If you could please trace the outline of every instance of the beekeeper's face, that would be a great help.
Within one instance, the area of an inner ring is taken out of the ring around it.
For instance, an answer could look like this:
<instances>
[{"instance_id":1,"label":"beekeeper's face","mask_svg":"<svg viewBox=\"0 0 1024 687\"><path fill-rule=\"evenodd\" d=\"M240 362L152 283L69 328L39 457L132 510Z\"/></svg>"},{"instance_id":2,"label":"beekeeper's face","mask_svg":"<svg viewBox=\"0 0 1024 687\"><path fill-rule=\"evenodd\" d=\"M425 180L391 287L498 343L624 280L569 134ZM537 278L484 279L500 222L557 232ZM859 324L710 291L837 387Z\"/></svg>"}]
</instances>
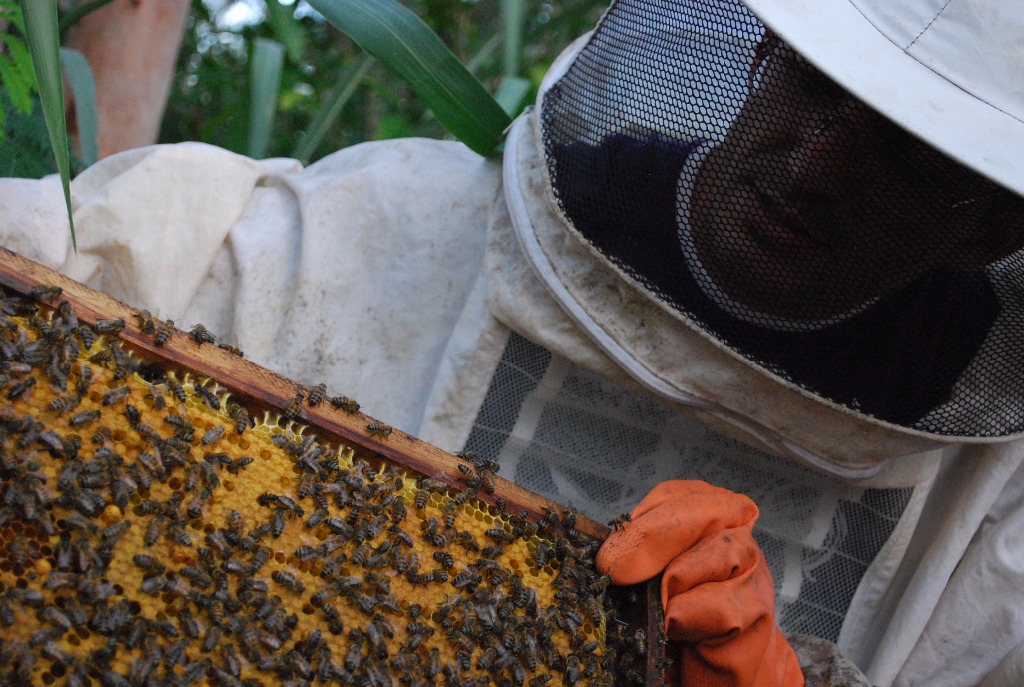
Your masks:
<instances>
[{"instance_id":1,"label":"beekeeper's face","mask_svg":"<svg viewBox=\"0 0 1024 687\"><path fill-rule=\"evenodd\" d=\"M905 284L936 265L962 267L986 264L1024 245L1024 215L1019 198L1002 190L902 130L841 89L785 45L770 36L761 45L762 54L751 75L751 92L724 140L708 154L695 183L690 221L698 253L712 278L735 299L774 315L810 319L839 314Z\"/></svg>"}]
</instances>

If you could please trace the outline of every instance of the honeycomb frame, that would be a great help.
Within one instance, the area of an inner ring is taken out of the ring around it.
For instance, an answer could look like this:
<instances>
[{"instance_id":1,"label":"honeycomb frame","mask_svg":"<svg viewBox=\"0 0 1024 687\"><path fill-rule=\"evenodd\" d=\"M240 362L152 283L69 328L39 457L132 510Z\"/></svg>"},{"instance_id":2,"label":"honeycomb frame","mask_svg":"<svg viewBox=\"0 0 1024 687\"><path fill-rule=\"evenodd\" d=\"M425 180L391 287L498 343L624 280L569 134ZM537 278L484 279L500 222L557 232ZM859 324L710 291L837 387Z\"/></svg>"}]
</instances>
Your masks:
<instances>
[{"instance_id":1,"label":"honeycomb frame","mask_svg":"<svg viewBox=\"0 0 1024 687\"><path fill-rule=\"evenodd\" d=\"M404 494L405 509L420 512L419 496L425 492L435 515L421 516L422 524L435 522L449 516L452 494L465 493L469 486L475 508L461 501L456 507L471 519L493 527L487 528L498 543L505 543L501 534L526 529L528 533L516 532L524 541L532 540L517 568L511 568L508 560L503 561L505 572L539 575L542 589L556 578L549 551L547 564L537 566L537 538L534 534L538 527L561 529L556 535L552 529L548 534L555 537L572 536L574 546L586 546L586 539L596 543L608 534L605 527L574 514L492 474L476 470L478 466L452 455L358 412L350 398L325 396L326 390L298 385L240 358L231 351L204 344L216 342L204 329L198 328L189 335L140 311L136 311L5 250L0 256L0 283L22 294L29 294L40 287L59 286L63 292L47 306L54 309L58 300L68 300L81 323L94 326L99 322L121 319L126 325L113 336L145 365L169 366L179 372L171 377L178 389L163 388L164 394L170 396L181 390L183 402L177 405L181 413L168 412L168 416L186 417L192 428L194 443L208 455L231 433L216 422L218 416L204 419L204 410L212 403L245 408L250 417L263 413L262 419L250 420L249 438L275 441L278 446L290 445L296 456L311 446L334 446L339 460L350 470L358 465L364 484L391 484L395 492ZM288 589L296 581L291 571L296 570L295 552L303 546L313 549L314 543L293 523L309 513L302 513L292 497L269 490L257 497L250 492L247 497L264 499L264 505L276 513L267 522L279 523L280 531L273 534L296 542L307 541L290 552L258 545L256 551L269 550L267 568L261 577L273 580L273 586ZM199 508L207 521L206 530L192 533L201 537L218 531L210 522L229 522L233 511L224 506L218 511L199 501L207 490L201 487L204 476L200 461L190 461L190 470L182 470L171 490L179 494L178 506ZM626 676L631 684L660 684L661 658L655 614L642 612L631 620L630 632L636 627L646 627L646 634L636 633L647 646L638 647L638 655L646 655L646 665L636 664ZM482 646L467 647L465 651L448 656L446 663L466 663L455 676L432 674L439 684L488 684L487 678L474 674L474 669L494 662L494 651L487 657ZM528 677L510 672L507 684L586 684L594 673L573 652L570 666L561 666L562 673L542 679L543 674ZM164 596L166 603L161 619L180 613L183 605L175 602L175 595L164 588L176 584L182 588L181 575L150 574L141 579L158 596ZM129 394L125 385L106 367L97 366L103 378L91 392L95 395L102 392L101 403L120 404ZM308 602L293 609L286 601L288 594L283 592L270 597L280 599L275 617L291 618L314 614L324 622L323 610L330 605L326 602L314 609ZM658 607L657 586L652 583L639 590L630 590L625 606L632 611ZM455 565L440 554L431 570L455 579L480 572ZM371 537L361 537L363 557L375 555L388 539L377 532ZM37 575L50 574L53 560L52 550L49 556L36 555L33 565L17 565L23 571L31 568ZM379 624L382 632L394 634L393 623L380 612L366 613L376 621L363 629ZM378 673L363 671L362 682L352 678L351 684L393 684ZM310 662L300 649L309 638L308 630L300 639L294 639L295 648L289 654L295 662ZM126 532L113 533L111 537L135 537L141 541L148 536L137 528L125 527ZM131 665L124 663L111 670L110 681L115 682L114 674L131 674ZM128 574L128 562L119 559L114 565L119 579ZM265 581L251 590L257 599L268 597ZM415 585L395 597L409 599L419 591ZM78 414L69 413L64 431L79 429L72 421ZM179 628L192 627L195 619L178 617ZM367 633L360 629L353 640L370 643ZM583 633L588 639L603 631L591 626ZM64 675L51 675L43 683L56 685ZM123 513L111 510L108 519L113 525ZM553 514L572 518L568 529ZM235 684L225 675L212 684ZM388 659L398 662L403 653L392 652ZM287 675L306 675L312 669L307 665L304 670ZM413 678L400 680L402 684L420 684ZM410 614L406 602L397 615ZM173 555L173 550L166 549L156 558ZM320 526L319 546L327 538ZM121 436L131 434L131 427L120 429ZM71 685L74 672L63 671ZM595 644L581 639L575 646ZM246 684L238 674L232 677L240 684ZM134 560L131 565L138 574L139 563ZM278 640L263 638L264 643L274 644ZM335 575L351 571L343 566ZM207 664L204 679L209 679L210 668ZM174 498L172 493L163 493L161 498ZM249 655L248 664L255 663L255 655ZM275 563L287 565L270 571ZM137 663L143 658L135 653L133 660ZM469 602L472 596L468 594L460 601ZM500 594L512 594L506 586ZM421 670L413 673L421 678L425 673ZM402 641L409 642L411 636L407 633ZM476 585L459 588L472 591ZM496 679L490 684L503 684L502 680ZM194 659L186 665L196 665L199 661ZM360 592L355 593L364 597L374 596ZM202 381L216 378L215 384ZM135 502L132 507L138 511L140 504ZM239 436L244 432L239 420ZM282 484L282 493L290 485ZM191 636L194 644L201 639ZM174 538L165 534L161 540ZM8 545L8 559L13 556ZM421 638L419 644L430 645ZM252 679L250 684L263 684ZM237 583L232 590L240 591ZM294 474L290 486L294 488Z\"/></svg>"}]
</instances>

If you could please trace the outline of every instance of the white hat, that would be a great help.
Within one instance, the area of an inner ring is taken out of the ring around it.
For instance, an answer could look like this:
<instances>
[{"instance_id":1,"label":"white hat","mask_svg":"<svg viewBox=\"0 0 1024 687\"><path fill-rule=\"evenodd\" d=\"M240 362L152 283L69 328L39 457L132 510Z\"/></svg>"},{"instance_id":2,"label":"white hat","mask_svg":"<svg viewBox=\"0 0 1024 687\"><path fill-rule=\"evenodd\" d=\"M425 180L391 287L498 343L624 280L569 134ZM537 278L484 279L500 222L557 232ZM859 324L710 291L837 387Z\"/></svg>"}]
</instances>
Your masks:
<instances>
[{"instance_id":1,"label":"white hat","mask_svg":"<svg viewBox=\"0 0 1024 687\"><path fill-rule=\"evenodd\" d=\"M1024 4L1010 0L743 0L744 4L802 56L864 102L958 161L1023 196L1024 192Z\"/></svg>"}]
</instances>

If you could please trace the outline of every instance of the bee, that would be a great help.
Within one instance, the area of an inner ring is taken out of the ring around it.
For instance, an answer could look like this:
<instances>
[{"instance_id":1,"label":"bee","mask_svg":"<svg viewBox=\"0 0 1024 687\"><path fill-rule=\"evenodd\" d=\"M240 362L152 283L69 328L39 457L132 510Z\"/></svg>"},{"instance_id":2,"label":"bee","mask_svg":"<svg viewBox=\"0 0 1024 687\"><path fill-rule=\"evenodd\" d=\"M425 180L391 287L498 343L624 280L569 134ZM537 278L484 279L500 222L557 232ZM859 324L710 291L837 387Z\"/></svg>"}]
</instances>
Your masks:
<instances>
[{"instance_id":1,"label":"bee","mask_svg":"<svg viewBox=\"0 0 1024 687\"><path fill-rule=\"evenodd\" d=\"M190 519L194 519L201 516L212 495L212 491L210 487L205 487L197 492L187 507L186 511Z\"/></svg>"},{"instance_id":2,"label":"bee","mask_svg":"<svg viewBox=\"0 0 1024 687\"><path fill-rule=\"evenodd\" d=\"M17 400L28 395L29 391L36 385L36 379L33 377L29 377L14 385L8 393L7 396L10 400Z\"/></svg>"},{"instance_id":3,"label":"bee","mask_svg":"<svg viewBox=\"0 0 1024 687\"><path fill-rule=\"evenodd\" d=\"M225 350L231 354L240 357L244 357L244 353L239 347L226 343L217 343L218 348Z\"/></svg>"},{"instance_id":4,"label":"bee","mask_svg":"<svg viewBox=\"0 0 1024 687\"><path fill-rule=\"evenodd\" d=\"M107 406L111 405L125 399L130 393L130 387L126 386L120 386L107 391L102 398L102 405Z\"/></svg>"},{"instance_id":5,"label":"bee","mask_svg":"<svg viewBox=\"0 0 1024 687\"><path fill-rule=\"evenodd\" d=\"M334 607L328 604L324 604L320 609L327 624L328 631L335 635L341 634L344 630L344 624L338 610Z\"/></svg>"},{"instance_id":6,"label":"bee","mask_svg":"<svg viewBox=\"0 0 1024 687\"><path fill-rule=\"evenodd\" d=\"M159 515L152 518L148 524L146 533L144 537L144 541L147 547L153 546L160 538L166 529L166 517Z\"/></svg>"},{"instance_id":7,"label":"bee","mask_svg":"<svg viewBox=\"0 0 1024 687\"><path fill-rule=\"evenodd\" d=\"M227 673L237 680L241 673L241 663L236 654L234 644L225 644L222 648L221 653ZM219 684L235 684L232 682L224 682L218 681Z\"/></svg>"},{"instance_id":8,"label":"bee","mask_svg":"<svg viewBox=\"0 0 1024 687\"><path fill-rule=\"evenodd\" d=\"M161 411L166 408L166 400L160 392L160 389L156 386L152 385L148 385L148 390L145 396L146 400L152 400L154 408L158 411Z\"/></svg>"},{"instance_id":9,"label":"bee","mask_svg":"<svg viewBox=\"0 0 1024 687\"><path fill-rule=\"evenodd\" d=\"M174 523L168 528L168 534L172 542L180 546L192 546L192 538L184 529L181 525Z\"/></svg>"},{"instance_id":10,"label":"bee","mask_svg":"<svg viewBox=\"0 0 1024 687\"><path fill-rule=\"evenodd\" d=\"M465 651L460 650L456 652L455 658L457 669L463 672L468 672L471 668L471 659L469 654Z\"/></svg>"},{"instance_id":11,"label":"bee","mask_svg":"<svg viewBox=\"0 0 1024 687\"><path fill-rule=\"evenodd\" d=\"M118 318L116 319L105 319L97 321L93 326L96 332L102 334L108 334L117 335L125 328L126 324L123 319ZM86 348L92 348L88 344Z\"/></svg>"},{"instance_id":12,"label":"bee","mask_svg":"<svg viewBox=\"0 0 1024 687\"><path fill-rule=\"evenodd\" d=\"M98 337L98 335L95 330L87 325L81 325L75 330L87 351L91 349Z\"/></svg>"},{"instance_id":13,"label":"bee","mask_svg":"<svg viewBox=\"0 0 1024 687\"><path fill-rule=\"evenodd\" d=\"M351 672L357 672L362 664L363 654L363 634L358 630L354 629L349 631L349 636L351 644L344 660L345 668Z\"/></svg>"},{"instance_id":14,"label":"bee","mask_svg":"<svg viewBox=\"0 0 1024 687\"><path fill-rule=\"evenodd\" d=\"M127 520L122 520L109 526L102 531L101 535L101 539L104 545L114 544L127 530L130 526L131 522Z\"/></svg>"},{"instance_id":15,"label":"bee","mask_svg":"<svg viewBox=\"0 0 1024 687\"><path fill-rule=\"evenodd\" d=\"M320 383L315 386L310 392L307 401L310 407L315 407L321 404L326 396L327 389L326 388L326 384Z\"/></svg>"},{"instance_id":16,"label":"bee","mask_svg":"<svg viewBox=\"0 0 1024 687\"><path fill-rule=\"evenodd\" d=\"M178 612L178 625L190 639L195 640L199 638L201 634L201 628L199 623L192 612L187 606L183 606Z\"/></svg>"},{"instance_id":17,"label":"bee","mask_svg":"<svg viewBox=\"0 0 1024 687\"><path fill-rule=\"evenodd\" d=\"M141 584L140 589L143 593L154 596L158 594L169 587L171 583L167 578L160 576L156 576L144 580Z\"/></svg>"},{"instance_id":18,"label":"bee","mask_svg":"<svg viewBox=\"0 0 1024 687\"><path fill-rule=\"evenodd\" d=\"M246 429L255 425L255 423L251 418L247 410L239 404L229 401L227 405L228 416L235 420L236 433L241 436Z\"/></svg>"},{"instance_id":19,"label":"bee","mask_svg":"<svg viewBox=\"0 0 1024 687\"><path fill-rule=\"evenodd\" d=\"M73 416L69 422L69 425L73 427L77 427L91 423L99 419L101 411L95 409L80 412Z\"/></svg>"},{"instance_id":20,"label":"bee","mask_svg":"<svg viewBox=\"0 0 1024 687\"><path fill-rule=\"evenodd\" d=\"M113 360L113 356L111 352L105 350L99 352L92 355L88 358L89 362L98 363L107 363Z\"/></svg>"},{"instance_id":21,"label":"bee","mask_svg":"<svg viewBox=\"0 0 1024 687\"><path fill-rule=\"evenodd\" d=\"M187 395L184 387L171 377L167 377L166 383L171 393L181 403L185 403L187 399Z\"/></svg>"},{"instance_id":22,"label":"bee","mask_svg":"<svg viewBox=\"0 0 1024 687\"><path fill-rule=\"evenodd\" d=\"M450 554L442 551L438 551L433 553L434 560L440 563L446 569L451 569L454 565L454 557Z\"/></svg>"},{"instance_id":23,"label":"bee","mask_svg":"<svg viewBox=\"0 0 1024 687\"><path fill-rule=\"evenodd\" d=\"M272 579L279 584L287 589L294 594L300 595L304 592L305 588L302 582L292 574L285 571L274 571L271 575Z\"/></svg>"},{"instance_id":24,"label":"bee","mask_svg":"<svg viewBox=\"0 0 1024 687\"><path fill-rule=\"evenodd\" d=\"M639 686L645 684L645 679L643 675L632 667L627 672L625 677L627 682L631 684Z\"/></svg>"},{"instance_id":25,"label":"bee","mask_svg":"<svg viewBox=\"0 0 1024 687\"><path fill-rule=\"evenodd\" d=\"M514 535L502 528L492 528L485 530L484 535L489 538L505 543L511 543L515 541Z\"/></svg>"},{"instance_id":26,"label":"bee","mask_svg":"<svg viewBox=\"0 0 1024 687\"><path fill-rule=\"evenodd\" d=\"M212 652L217 646L224 631L217 625L211 625L205 636L201 647L201 651L206 652Z\"/></svg>"},{"instance_id":27,"label":"bee","mask_svg":"<svg viewBox=\"0 0 1024 687\"><path fill-rule=\"evenodd\" d=\"M49 430L39 433L37 440L59 455L64 454L64 443L60 436L55 432Z\"/></svg>"},{"instance_id":28,"label":"bee","mask_svg":"<svg viewBox=\"0 0 1024 687\"><path fill-rule=\"evenodd\" d=\"M442 666L440 652L437 647L429 649L427 665L425 672L427 677L431 680L442 672Z\"/></svg>"},{"instance_id":29,"label":"bee","mask_svg":"<svg viewBox=\"0 0 1024 687\"><path fill-rule=\"evenodd\" d=\"M141 419L141 413L134 405L127 403L125 407L125 414L131 427L136 428L140 425Z\"/></svg>"},{"instance_id":30,"label":"bee","mask_svg":"<svg viewBox=\"0 0 1024 687\"><path fill-rule=\"evenodd\" d=\"M154 341L156 346L161 347L165 345L170 339L174 331L174 321L169 319L162 322L157 328L155 332Z\"/></svg>"},{"instance_id":31,"label":"bee","mask_svg":"<svg viewBox=\"0 0 1024 687\"><path fill-rule=\"evenodd\" d=\"M370 436L379 437L382 439L388 439L394 429L392 427L382 422L375 421L368 424L366 428L369 432Z\"/></svg>"},{"instance_id":32,"label":"bee","mask_svg":"<svg viewBox=\"0 0 1024 687\"><path fill-rule=\"evenodd\" d=\"M329 511L325 509L317 508L305 523L307 528L312 528L317 526L329 517Z\"/></svg>"},{"instance_id":33,"label":"bee","mask_svg":"<svg viewBox=\"0 0 1024 687\"><path fill-rule=\"evenodd\" d=\"M36 301L55 300L62 295L62 287L44 285L40 284L32 288L29 294L30 298Z\"/></svg>"},{"instance_id":34,"label":"bee","mask_svg":"<svg viewBox=\"0 0 1024 687\"><path fill-rule=\"evenodd\" d=\"M283 412L282 417L286 420L291 420L297 418L301 411L302 404L305 398L303 394L299 393L294 396Z\"/></svg>"},{"instance_id":35,"label":"bee","mask_svg":"<svg viewBox=\"0 0 1024 687\"><path fill-rule=\"evenodd\" d=\"M212 333L202 324L196 324L190 331L191 338L199 345L206 343L215 344L216 340Z\"/></svg>"},{"instance_id":36,"label":"bee","mask_svg":"<svg viewBox=\"0 0 1024 687\"><path fill-rule=\"evenodd\" d=\"M481 551L480 547L471 533L467 531L461 531L456 534L456 536L453 542L461 546L468 552L476 553Z\"/></svg>"},{"instance_id":37,"label":"bee","mask_svg":"<svg viewBox=\"0 0 1024 687\"><path fill-rule=\"evenodd\" d=\"M342 410L347 413L352 414L358 412L360 408L360 404L353 399L343 395L339 396L330 397L329 401L334 408Z\"/></svg>"},{"instance_id":38,"label":"bee","mask_svg":"<svg viewBox=\"0 0 1024 687\"><path fill-rule=\"evenodd\" d=\"M413 653L402 652L396 655L391 661L391 666L396 669L406 671L411 670L420 663L420 657Z\"/></svg>"},{"instance_id":39,"label":"bee","mask_svg":"<svg viewBox=\"0 0 1024 687\"><path fill-rule=\"evenodd\" d=\"M165 470L158 451L156 451L157 456L152 453L145 452L138 454L138 461L146 470L154 475L161 480L165 474Z\"/></svg>"},{"instance_id":40,"label":"bee","mask_svg":"<svg viewBox=\"0 0 1024 687\"><path fill-rule=\"evenodd\" d=\"M156 331L156 325L152 315L148 310L138 310L134 316L138 322L141 333L148 335L153 335Z\"/></svg>"},{"instance_id":41,"label":"bee","mask_svg":"<svg viewBox=\"0 0 1024 687\"><path fill-rule=\"evenodd\" d=\"M283 533L286 524L284 514L287 510L283 508L277 508L272 516L271 531L275 538L279 538Z\"/></svg>"},{"instance_id":42,"label":"bee","mask_svg":"<svg viewBox=\"0 0 1024 687\"><path fill-rule=\"evenodd\" d=\"M215 410L220 410L221 406L220 401L215 392L204 385L198 384L194 386L195 392L202 396L208 406Z\"/></svg>"},{"instance_id":43,"label":"bee","mask_svg":"<svg viewBox=\"0 0 1024 687\"><path fill-rule=\"evenodd\" d=\"M470 572L466 571L455 576L452 580L452 585L459 589L464 589L478 584L483 580L480 576Z\"/></svg>"},{"instance_id":44,"label":"bee","mask_svg":"<svg viewBox=\"0 0 1024 687\"><path fill-rule=\"evenodd\" d=\"M356 565L362 565L373 552L372 547L368 542L364 542L359 545L353 554L351 560Z\"/></svg>"},{"instance_id":45,"label":"bee","mask_svg":"<svg viewBox=\"0 0 1024 687\"><path fill-rule=\"evenodd\" d=\"M224 427L220 425L216 425L204 433L200 443L205 446L215 442L221 439L225 432Z\"/></svg>"},{"instance_id":46,"label":"bee","mask_svg":"<svg viewBox=\"0 0 1024 687\"><path fill-rule=\"evenodd\" d=\"M543 568L551 559L554 553L552 547L546 542L541 542L536 548L534 554L535 554L536 568Z\"/></svg>"},{"instance_id":47,"label":"bee","mask_svg":"<svg viewBox=\"0 0 1024 687\"><path fill-rule=\"evenodd\" d=\"M297 548L294 555L302 561L307 562L319 557L321 554L321 548L307 545Z\"/></svg>"},{"instance_id":48,"label":"bee","mask_svg":"<svg viewBox=\"0 0 1024 687\"><path fill-rule=\"evenodd\" d=\"M254 459L248 455L243 455L233 461L231 465L228 466L228 471L234 474L243 469L252 463Z\"/></svg>"}]
</instances>

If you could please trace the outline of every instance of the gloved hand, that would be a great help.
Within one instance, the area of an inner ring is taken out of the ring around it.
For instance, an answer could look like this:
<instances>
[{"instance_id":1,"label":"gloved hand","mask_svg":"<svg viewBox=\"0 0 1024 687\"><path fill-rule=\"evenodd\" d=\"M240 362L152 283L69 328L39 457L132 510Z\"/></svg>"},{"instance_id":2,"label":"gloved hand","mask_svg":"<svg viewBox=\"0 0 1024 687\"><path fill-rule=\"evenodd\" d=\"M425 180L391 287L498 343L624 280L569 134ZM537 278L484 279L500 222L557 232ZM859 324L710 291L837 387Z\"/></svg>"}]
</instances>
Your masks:
<instances>
[{"instance_id":1,"label":"gloved hand","mask_svg":"<svg viewBox=\"0 0 1024 687\"><path fill-rule=\"evenodd\" d=\"M760 513L751 498L698 481L666 481L655 487L631 513L631 521L608 537L596 557L599 570L610 574L614 583L624 585L641 583L663 572L661 596L665 612L667 638L683 642L682 657L674 657L684 687L803 687L804 679L795 654L777 626L774 609L774 588L765 558L752 536L752 527Z\"/></svg>"}]
</instances>

